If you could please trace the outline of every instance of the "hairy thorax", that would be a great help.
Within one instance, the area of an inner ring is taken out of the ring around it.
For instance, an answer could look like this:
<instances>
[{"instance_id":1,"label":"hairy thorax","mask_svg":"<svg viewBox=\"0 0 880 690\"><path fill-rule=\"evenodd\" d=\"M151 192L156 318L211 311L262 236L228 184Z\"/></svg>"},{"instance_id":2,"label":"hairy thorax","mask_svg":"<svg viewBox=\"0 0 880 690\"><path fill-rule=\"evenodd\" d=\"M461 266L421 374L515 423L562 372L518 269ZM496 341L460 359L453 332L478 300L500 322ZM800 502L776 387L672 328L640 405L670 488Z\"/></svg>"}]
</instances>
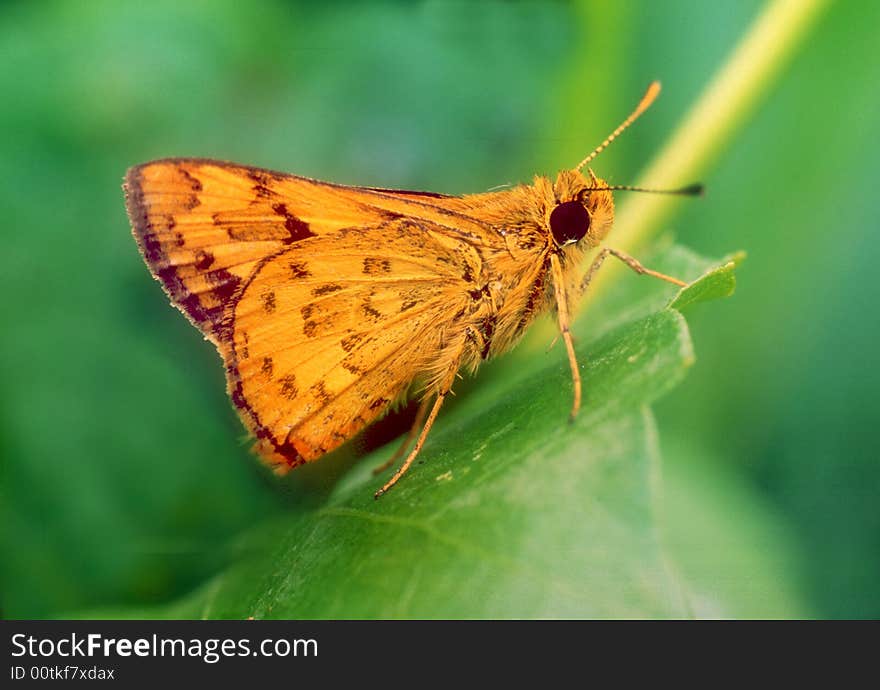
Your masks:
<instances>
[{"instance_id":1,"label":"hairy thorax","mask_svg":"<svg viewBox=\"0 0 880 690\"><path fill-rule=\"evenodd\" d=\"M484 360L507 351L518 341L536 317L554 308L553 286L550 271L550 256L557 255L564 270L566 291L571 301L575 300L584 254L598 245L609 231L613 220L613 200L610 191L600 189L608 186L590 171L587 177L576 171L562 171L554 182L543 176L536 177L531 185L519 185L506 191L464 196L468 215L480 222L484 231L475 243L479 264L478 270L457 288L458 316L437 343L437 356L432 357L426 390L432 392L438 377L431 375L442 370L453 353L463 350L461 365L472 372ZM561 245L554 239L550 224L550 215L558 205L572 201L580 201L590 214L589 229L579 241Z\"/></svg>"}]
</instances>

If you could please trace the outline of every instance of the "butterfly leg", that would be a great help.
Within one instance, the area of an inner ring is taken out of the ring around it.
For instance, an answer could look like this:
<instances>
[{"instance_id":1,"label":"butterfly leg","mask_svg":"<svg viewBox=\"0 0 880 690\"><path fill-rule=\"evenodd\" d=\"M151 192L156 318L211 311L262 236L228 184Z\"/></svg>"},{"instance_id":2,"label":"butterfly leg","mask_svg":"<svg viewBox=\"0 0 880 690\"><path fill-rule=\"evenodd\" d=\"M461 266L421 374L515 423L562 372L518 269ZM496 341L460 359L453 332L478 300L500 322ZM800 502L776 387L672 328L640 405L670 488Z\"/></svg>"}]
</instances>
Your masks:
<instances>
[{"instance_id":1,"label":"butterfly leg","mask_svg":"<svg viewBox=\"0 0 880 690\"><path fill-rule=\"evenodd\" d=\"M429 406L429 398L425 397L420 404L415 419L410 428L403 441L394 453L388 460L373 468L373 475L377 475L386 470L396 463L405 453L408 448L416 437L425 419Z\"/></svg>"},{"instance_id":2,"label":"butterfly leg","mask_svg":"<svg viewBox=\"0 0 880 690\"><path fill-rule=\"evenodd\" d=\"M648 275L671 283L680 286L686 286L686 283L678 279L656 271L646 268L637 260L633 257L621 251L608 247L604 247L599 253L592 262L579 287L579 294L584 294L594 276L608 256L612 255L622 261L634 271L641 275Z\"/></svg>"},{"instance_id":3,"label":"butterfly leg","mask_svg":"<svg viewBox=\"0 0 880 690\"><path fill-rule=\"evenodd\" d=\"M558 256L552 253L550 260L554 286L554 292L556 301L559 330L566 348L571 370L574 390L574 397L570 415L570 421L574 420L579 410L581 402L581 378L570 329L570 314L568 306L568 299L564 274Z\"/></svg>"},{"instance_id":4,"label":"butterfly leg","mask_svg":"<svg viewBox=\"0 0 880 690\"><path fill-rule=\"evenodd\" d=\"M570 330L570 317L563 273L558 257L552 254L551 260L559 326L560 332L565 343L571 368L574 387L574 399L569 421L573 421L577 414L581 403L581 382L580 375ZM604 247L594 259L579 285L578 292L579 296L583 294L607 257L611 255L622 261L639 275L647 275L661 279L679 286L686 286L685 282L662 273L644 267L638 260L623 252L609 247Z\"/></svg>"},{"instance_id":5,"label":"butterfly leg","mask_svg":"<svg viewBox=\"0 0 880 690\"><path fill-rule=\"evenodd\" d=\"M450 389L458 370L460 355L458 356L443 379L442 384L422 430L418 437L415 445L401 466L380 490L373 495L377 499L393 487L409 468L420 451L446 397L450 393Z\"/></svg>"}]
</instances>

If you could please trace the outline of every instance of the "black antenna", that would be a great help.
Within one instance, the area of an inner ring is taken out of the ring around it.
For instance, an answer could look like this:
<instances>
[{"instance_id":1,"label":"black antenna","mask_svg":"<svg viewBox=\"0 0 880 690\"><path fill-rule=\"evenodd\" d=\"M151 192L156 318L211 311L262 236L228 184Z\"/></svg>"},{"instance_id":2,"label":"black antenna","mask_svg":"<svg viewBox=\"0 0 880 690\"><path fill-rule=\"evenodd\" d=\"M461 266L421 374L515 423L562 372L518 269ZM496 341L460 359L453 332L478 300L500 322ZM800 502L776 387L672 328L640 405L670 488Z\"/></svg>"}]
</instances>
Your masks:
<instances>
[{"instance_id":1,"label":"black antenna","mask_svg":"<svg viewBox=\"0 0 880 690\"><path fill-rule=\"evenodd\" d=\"M611 185L603 187L597 187L587 188L583 190L587 192L594 191L627 191L674 195L687 196L703 196L705 191L704 185L699 183L695 183L676 189L660 189L646 188L628 185Z\"/></svg>"}]
</instances>

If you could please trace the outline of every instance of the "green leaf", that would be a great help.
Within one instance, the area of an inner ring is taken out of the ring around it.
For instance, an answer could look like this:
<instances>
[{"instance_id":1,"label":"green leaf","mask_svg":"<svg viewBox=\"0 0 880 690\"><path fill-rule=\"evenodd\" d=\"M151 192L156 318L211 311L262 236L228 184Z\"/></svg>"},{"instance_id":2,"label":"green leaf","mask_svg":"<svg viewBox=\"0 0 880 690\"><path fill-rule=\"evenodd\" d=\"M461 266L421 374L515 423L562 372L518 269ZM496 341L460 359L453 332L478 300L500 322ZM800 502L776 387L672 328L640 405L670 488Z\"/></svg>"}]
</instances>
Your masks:
<instances>
[{"instance_id":1,"label":"green leaf","mask_svg":"<svg viewBox=\"0 0 880 690\"><path fill-rule=\"evenodd\" d=\"M620 282L643 309L589 342L582 334L593 321L586 320L577 349L585 385L582 412L572 425L567 422L572 387L561 349L513 368L504 358L490 373L487 387L477 386L443 413L417 463L393 490L377 502L372 495L387 477L373 477L370 470L392 452L390 445L363 459L322 500L293 507L282 517L260 526L240 540L231 567L181 602L150 610L92 612L88 615L227 618L568 617L682 617L694 614L691 590L666 551L662 538L661 456L650 403L675 386L695 360L690 335L679 308L732 292L734 263L708 268L711 263L673 246L654 258L652 265L698 278L670 300L671 285L635 277ZM736 609L721 601L719 610Z\"/></svg>"},{"instance_id":2,"label":"green leaf","mask_svg":"<svg viewBox=\"0 0 880 690\"><path fill-rule=\"evenodd\" d=\"M733 256L723 264L711 269L698 279L680 290L670 304L671 308L681 311L688 308L697 303L725 297L732 295L736 287L735 268L745 257L744 253L740 253Z\"/></svg>"}]
</instances>

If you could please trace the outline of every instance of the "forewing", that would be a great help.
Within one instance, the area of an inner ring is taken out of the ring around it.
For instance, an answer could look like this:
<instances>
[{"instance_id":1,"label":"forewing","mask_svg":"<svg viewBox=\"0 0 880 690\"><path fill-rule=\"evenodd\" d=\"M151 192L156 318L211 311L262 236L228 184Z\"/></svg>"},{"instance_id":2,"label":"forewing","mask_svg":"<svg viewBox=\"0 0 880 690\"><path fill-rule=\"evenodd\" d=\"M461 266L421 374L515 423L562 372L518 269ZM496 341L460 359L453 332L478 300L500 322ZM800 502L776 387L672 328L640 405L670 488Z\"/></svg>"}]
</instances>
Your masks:
<instances>
[{"instance_id":1,"label":"forewing","mask_svg":"<svg viewBox=\"0 0 880 690\"><path fill-rule=\"evenodd\" d=\"M396 220L413 218L431 225L441 232L480 245L487 228L467 214L467 204L460 198L428 193L348 187L261 169L204 159L166 159L131 168L125 178L126 204L136 240L148 265L176 306L220 348L230 340L230 307L260 261L298 243L313 238L356 232L365 227L375 228Z\"/></svg>"}]
</instances>

